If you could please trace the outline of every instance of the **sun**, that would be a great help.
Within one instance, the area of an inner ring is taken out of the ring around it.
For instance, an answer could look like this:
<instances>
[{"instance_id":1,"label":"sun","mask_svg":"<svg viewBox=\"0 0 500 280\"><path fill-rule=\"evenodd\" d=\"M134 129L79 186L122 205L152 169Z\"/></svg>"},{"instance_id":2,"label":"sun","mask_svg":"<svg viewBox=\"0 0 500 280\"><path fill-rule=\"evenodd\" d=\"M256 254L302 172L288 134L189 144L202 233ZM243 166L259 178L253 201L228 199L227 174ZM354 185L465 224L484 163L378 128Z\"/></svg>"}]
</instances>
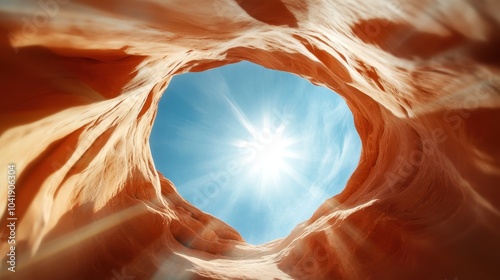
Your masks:
<instances>
[{"instance_id":1,"label":"sun","mask_svg":"<svg viewBox=\"0 0 500 280\"><path fill-rule=\"evenodd\" d=\"M257 151L255 161L253 164L256 168L260 169L260 172L272 174L280 172L282 167L284 167L285 161L284 163L286 152L286 142L281 139L276 139L270 143L264 144L261 150Z\"/></svg>"},{"instance_id":2,"label":"sun","mask_svg":"<svg viewBox=\"0 0 500 280\"><path fill-rule=\"evenodd\" d=\"M247 142L243 145L248 149L249 152L246 156L245 160L249 168L250 174L253 177L259 177L261 182L266 183L273 181L275 184L289 167L289 161L293 156L293 152L289 147L295 142L290 138L285 137L280 133L275 133L266 138L262 137L257 138L257 140L252 142Z\"/></svg>"}]
</instances>

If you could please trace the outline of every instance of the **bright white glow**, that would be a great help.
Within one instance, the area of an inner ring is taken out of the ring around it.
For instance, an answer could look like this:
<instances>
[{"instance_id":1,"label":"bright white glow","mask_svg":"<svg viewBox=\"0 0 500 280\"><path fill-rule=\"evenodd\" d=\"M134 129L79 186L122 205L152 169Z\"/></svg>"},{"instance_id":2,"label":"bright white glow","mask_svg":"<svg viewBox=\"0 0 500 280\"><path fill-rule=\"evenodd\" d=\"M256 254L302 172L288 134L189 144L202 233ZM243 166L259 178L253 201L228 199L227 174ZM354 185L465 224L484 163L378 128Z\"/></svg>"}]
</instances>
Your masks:
<instances>
[{"instance_id":1,"label":"bright white glow","mask_svg":"<svg viewBox=\"0 0 500 280\"><path fill-rule=\"evenodd\" d=\"M249 159L249 163L251 166L251 171L253 175L259 175L264 183L272 178L274 182L280 177L281 173L287 166L287 154L291 153L287 149L291 142L278 136L276 136L268 141L253 146L254 150Z\"/></svg>"}]
</instances>

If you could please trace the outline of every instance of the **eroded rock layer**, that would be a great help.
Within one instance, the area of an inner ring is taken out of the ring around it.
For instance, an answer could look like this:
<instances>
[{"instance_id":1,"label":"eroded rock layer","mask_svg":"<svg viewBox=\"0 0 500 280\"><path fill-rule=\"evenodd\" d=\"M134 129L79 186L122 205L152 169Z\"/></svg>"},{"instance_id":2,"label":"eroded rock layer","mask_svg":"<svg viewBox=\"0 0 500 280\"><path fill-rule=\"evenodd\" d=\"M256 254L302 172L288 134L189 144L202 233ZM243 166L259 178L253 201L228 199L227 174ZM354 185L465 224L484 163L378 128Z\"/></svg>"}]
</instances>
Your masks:
<instances>
[{"instance_id":1,"label":"eroded rock layer","mask_svg":"<svg viewBox=\"0 0 500 280\"><path fill-rule=\"evenodd\" d=\"M500 151L499 147L500 92L500 5L498 1L335 1L261 0L145 1L41 0L0 3L0 48L2 100L0 106L0 175L3 187L0 196L1 222L7 224L7 165L16 165L16 273L8 272L9 232L2 224L0 279L252 279L500 279ZM343 192L325 202L310 219L299 226L287 237L261 246L247 245L233 228L193 207L179 196L173 184L156 171L147 143L159 100L173 75L191 71L201 71L244 59L270 68L292 72L337 92L347 100L363 143L361 162Z\"/></svg>"}]
</instances>

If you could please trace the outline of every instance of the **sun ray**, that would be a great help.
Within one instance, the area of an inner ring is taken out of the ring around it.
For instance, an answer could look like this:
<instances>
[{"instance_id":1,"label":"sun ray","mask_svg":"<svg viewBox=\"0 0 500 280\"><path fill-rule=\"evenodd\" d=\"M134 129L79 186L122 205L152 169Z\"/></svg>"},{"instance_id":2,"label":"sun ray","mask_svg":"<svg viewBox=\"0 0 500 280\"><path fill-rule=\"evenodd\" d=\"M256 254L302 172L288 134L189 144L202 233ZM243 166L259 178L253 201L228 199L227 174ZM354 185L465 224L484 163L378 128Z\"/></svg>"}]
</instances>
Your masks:
<instances>
[{"instance_id":1,"label":"sun ray","mask_svg":"<svg viewBox=\"0 0 500 280\"><path fill-rule=\"evenodd\" d=\"M223 95L225 101L226 101L230 108L233 113L239 122L251 135L255 135L256 134L256 130L252 124L245 115L239 106L234 102L226 95Z\"/></svg>"}]
</instances>

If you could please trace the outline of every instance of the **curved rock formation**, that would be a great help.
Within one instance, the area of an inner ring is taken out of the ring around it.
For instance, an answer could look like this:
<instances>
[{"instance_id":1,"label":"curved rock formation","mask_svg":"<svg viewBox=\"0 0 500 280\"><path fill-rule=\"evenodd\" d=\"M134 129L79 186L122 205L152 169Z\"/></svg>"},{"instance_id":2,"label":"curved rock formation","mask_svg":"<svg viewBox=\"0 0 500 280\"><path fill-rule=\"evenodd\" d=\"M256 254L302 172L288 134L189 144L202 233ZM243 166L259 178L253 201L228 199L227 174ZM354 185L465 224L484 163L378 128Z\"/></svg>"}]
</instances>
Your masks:
<instances>
[{"instance_id":1,"label":"curved rock formation","mask_svg":"<svg viewBox=\"0 0 500 280\"><path fill-rule=\"evenodd\" d=\"M8 164L15 164L16 272L7 271L10 231L2 223L1 266L0 279L419 279L500 279L500 166L499 161L500 79L500 4L496 1L337 1L261 0L145 1L43 0L0 3L0 51L2 96L0 126L1 181L0 202L3 223L8 224L7 187ZM219 220L196 209L178 195L173 184L156 171L147 142L159 100L172 75L190 71L200 71L245 59L269 68L292 72L335 91L347 99L364 146L359 166L341 194L326 201L309 220L297 226L288 237L260 246L247 245L237 232Z\"/></svg>"}]
</instances>

